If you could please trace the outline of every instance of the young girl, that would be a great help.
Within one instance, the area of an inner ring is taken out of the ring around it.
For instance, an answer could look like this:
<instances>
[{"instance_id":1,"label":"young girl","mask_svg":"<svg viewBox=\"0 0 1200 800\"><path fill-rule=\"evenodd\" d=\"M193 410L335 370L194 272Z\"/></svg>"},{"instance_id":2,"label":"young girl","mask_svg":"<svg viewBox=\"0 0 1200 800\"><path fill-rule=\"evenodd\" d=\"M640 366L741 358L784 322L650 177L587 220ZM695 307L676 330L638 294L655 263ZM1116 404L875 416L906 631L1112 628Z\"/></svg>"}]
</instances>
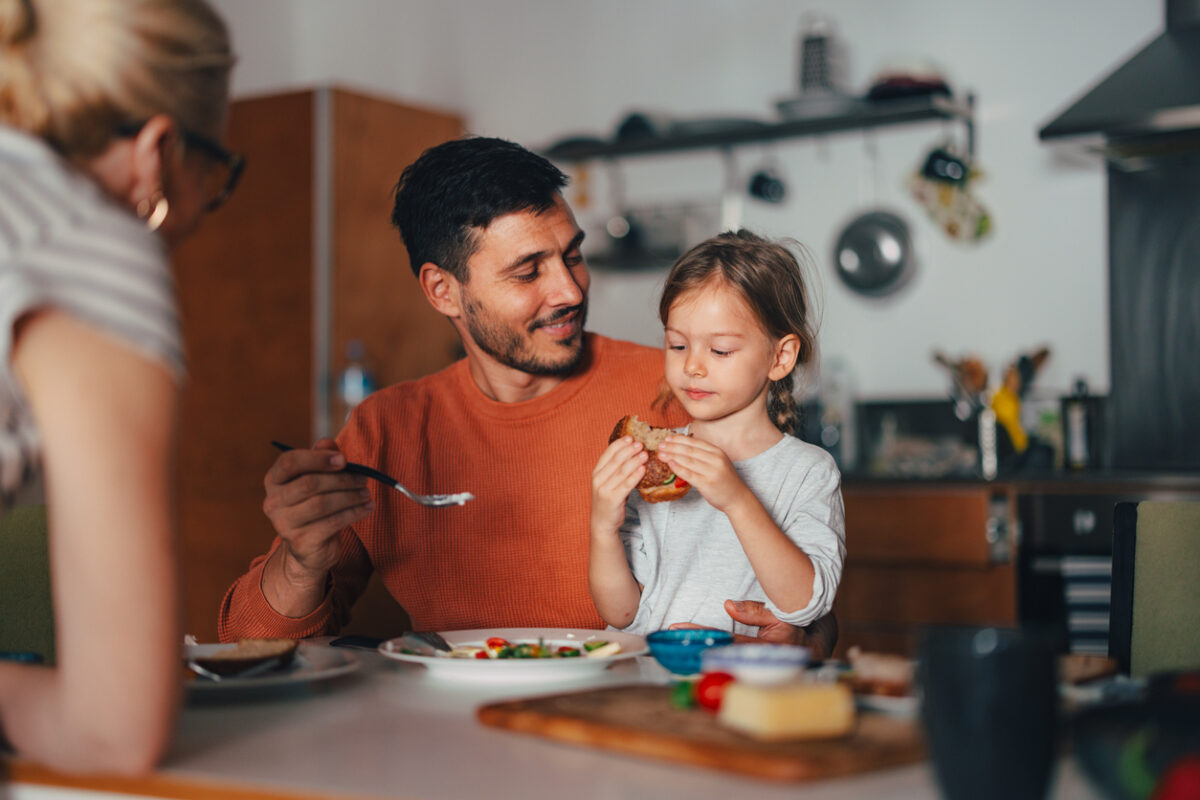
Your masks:
<instances>
[{"instance_id":1,"label":"young girl","mask_svg":"<svg viewBox=\"0 0 1200 800\"><path fill-rule=\"evenodd\" d=\"M744 230L719 235L691 249L671 268L659 307L665 330L665 376L671 391L693 420L687 435L671 434L656 452L694 490L678 500L650 505L632 491L644 473L647 452L629 437L618 438L602 454L593 473L589 586L599 614L613 627L644 634L681 622L754 636L756 630L732 621L722 605L730 597L760 600L781 620L802 627L827 613L832 606L845 555L844 519L839 472L827 452L794 437L793 370L814 358L815 338L806 291L797 260L787 248Z\"/></svg>"}]
</instances>

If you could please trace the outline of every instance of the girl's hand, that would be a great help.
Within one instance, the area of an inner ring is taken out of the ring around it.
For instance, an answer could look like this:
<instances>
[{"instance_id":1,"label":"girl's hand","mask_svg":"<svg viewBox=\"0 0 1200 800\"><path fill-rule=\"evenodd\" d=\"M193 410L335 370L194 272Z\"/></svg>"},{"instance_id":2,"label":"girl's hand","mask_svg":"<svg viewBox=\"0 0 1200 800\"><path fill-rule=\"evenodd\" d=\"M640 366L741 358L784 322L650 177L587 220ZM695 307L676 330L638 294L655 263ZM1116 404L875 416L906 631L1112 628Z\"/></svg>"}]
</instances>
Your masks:
<instances>
[{"instance_id":1,"label":"girl's hand","mask_svg":"<svg viewBox=\"0 0 1200 800\"><path fill-rule=\"evenodd\" d=\"M676 475L695 487L712 506L726 513L750 492L723 451L715 445L694 437L672 434L658 446L657 456L669 465Z\"/></svg>"},{"instance_id":2,"label":"girl's hand","mask_svg":"<svg viewBox=\"0 0 1200 800\"><path fill-rule=\"evenodd\" d=\"M592 476L591 525L593 531L616 531L624 520L625 500L643 476L648 455L643 446L627 435L612 442L599 459Z\"/></svg>"}]
</instances>

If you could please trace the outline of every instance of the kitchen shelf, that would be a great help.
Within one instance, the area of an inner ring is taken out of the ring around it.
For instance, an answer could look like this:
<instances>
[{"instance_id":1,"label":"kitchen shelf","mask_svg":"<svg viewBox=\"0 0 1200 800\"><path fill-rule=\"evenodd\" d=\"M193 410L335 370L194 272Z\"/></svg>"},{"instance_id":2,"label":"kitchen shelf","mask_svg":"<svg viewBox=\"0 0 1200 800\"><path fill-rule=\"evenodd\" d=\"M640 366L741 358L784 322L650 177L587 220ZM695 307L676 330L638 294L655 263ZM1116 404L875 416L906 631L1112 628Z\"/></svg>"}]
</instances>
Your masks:
<instances>
[{"instance_id":1,"label":"kitchen shelf","mask_svg":"<svg viewBox=\"0 0 1200 800\"><path fill-rule=\"evenodd\" d=\"M648 136L622 141L606 141L585 137L563 140L542 151L548 158L565 162L572 162L703 149L727 149L738 145L937 120L961 121L967 130L967 156L972 159L975 151L974 94L966 93L965 102L941 95L883 100L850 99L836 112L816 114L773 122L748 120L709 125L684 123L676 126L679 130L663 136Z\"/></svg>"}]
</instances>

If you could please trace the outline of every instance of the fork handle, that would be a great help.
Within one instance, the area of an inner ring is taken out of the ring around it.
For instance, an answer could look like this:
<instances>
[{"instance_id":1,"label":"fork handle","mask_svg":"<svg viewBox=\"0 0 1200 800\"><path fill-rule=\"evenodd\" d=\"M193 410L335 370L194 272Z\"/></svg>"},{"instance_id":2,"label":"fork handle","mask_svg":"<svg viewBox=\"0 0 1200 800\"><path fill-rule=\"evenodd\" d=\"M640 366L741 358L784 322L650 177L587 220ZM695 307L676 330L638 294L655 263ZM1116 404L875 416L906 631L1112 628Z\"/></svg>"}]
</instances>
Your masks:
<instances>
[{"instance_id":1,"label":"fork handle","mask_svg":"<svg viewBox=\"0 0 1200 800\"><path fill-rule=\"evenodd\" d=\"M349 473L361 475L375 479L385 484L394 488L401 489L400 485L388 476L383 473L368 466L352 462L348 462L342 471Z\"/></svg>"},{"instance_id":2,"label":"fork handle","mask_svg":"<svg viewBox=\"0 0 1200 800\"><path fill-rule=\"evenodd\" d=\"M349 473L361 475L372 478L381 482L388 486L405 491L397 482L385 474L365 465L353 462L348 462L341 471ZM293 447L272 439L271 444L281 451L286 452L294 449Z\"/></svg>"}]
</instances>

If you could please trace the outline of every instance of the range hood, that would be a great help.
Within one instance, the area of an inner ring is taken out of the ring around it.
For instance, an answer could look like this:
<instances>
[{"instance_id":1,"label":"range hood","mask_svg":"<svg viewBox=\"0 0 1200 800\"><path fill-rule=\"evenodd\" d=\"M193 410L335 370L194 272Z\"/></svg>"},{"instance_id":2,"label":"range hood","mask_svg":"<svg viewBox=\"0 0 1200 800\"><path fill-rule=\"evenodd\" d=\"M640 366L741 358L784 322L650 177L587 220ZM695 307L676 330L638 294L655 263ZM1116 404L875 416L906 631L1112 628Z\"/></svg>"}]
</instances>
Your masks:
<instances>
[{"instance_id":1,"label":"range hood","mask_svg":"<svg viewBox=\"0 0 1200 800\"><path fill-rule=\"evenodd\" d=\"M1101 137L1109 143L1147 139L1185 139L1200 142L1200 0L1166 0L1166 30L1125 63L1117 68L1040 130L1039 137L1042 141L1074 137Z\"/></svg>"}]
</instances>

